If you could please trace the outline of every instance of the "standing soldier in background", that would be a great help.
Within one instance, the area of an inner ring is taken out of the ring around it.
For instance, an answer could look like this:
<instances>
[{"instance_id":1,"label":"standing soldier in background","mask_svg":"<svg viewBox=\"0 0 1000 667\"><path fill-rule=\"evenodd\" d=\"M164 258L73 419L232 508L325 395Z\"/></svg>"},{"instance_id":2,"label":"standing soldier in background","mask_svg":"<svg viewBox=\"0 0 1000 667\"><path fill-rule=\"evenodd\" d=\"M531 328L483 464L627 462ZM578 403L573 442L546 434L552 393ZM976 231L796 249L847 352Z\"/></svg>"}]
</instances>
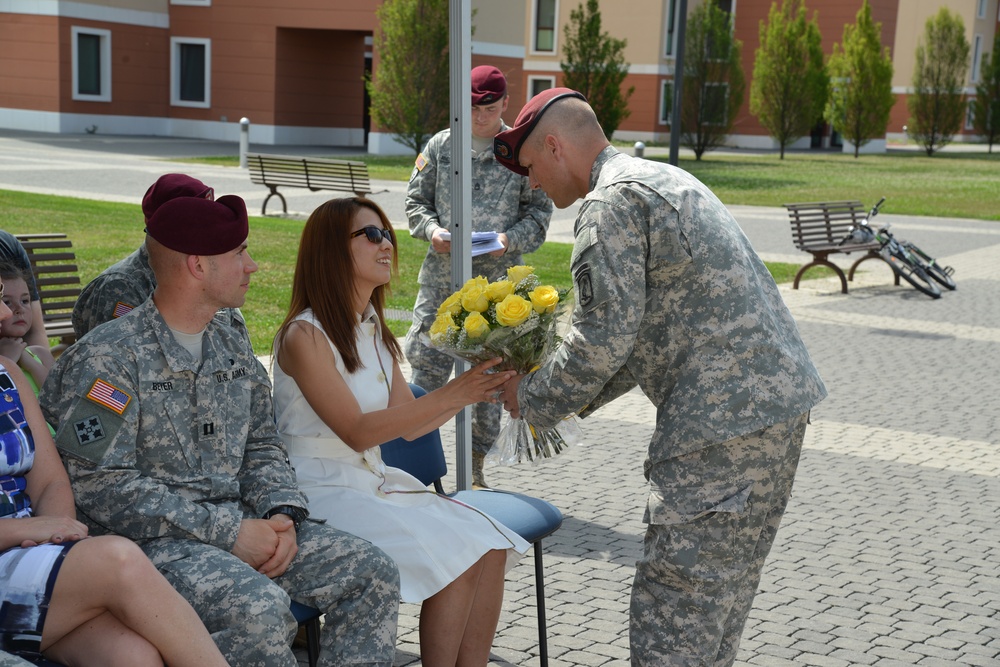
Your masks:
<instances>
[{"instance_id":1,"label":"standing soldier in background","mask_svg":"<svg viewBox=\"0 0 1000 667\"><path fill-rule=\"evenodd\" d=\"M508 105L507 82L501 70L491 66L480 66L472 69L472 218L471 222L473 232L496 232L503 249L472 258L472 276L481 275L492 281L504 276L508 267L522 264L522 253L534 253L544 242L552 212L552 203L542 190L532 190L527 179L511 172L495 160L492 149L494 135L509 128L500 118ZM455 366L452 358L423 344L419 337L433 325L439 305L452 293L450 242L441 236L451 230L451 130L446 129L433 136L417 159L410 179L405 205L411 236L429 241L430 246L417 278L420 286L414 309L412 326L405 339L404 351L412 369L411 382L429 391L443 387ZM472 438L473 485L487 487L482 469L485 455L498 436L501 410L498 404L480 403L473 407Z\"/></svg>"}]
</instances>

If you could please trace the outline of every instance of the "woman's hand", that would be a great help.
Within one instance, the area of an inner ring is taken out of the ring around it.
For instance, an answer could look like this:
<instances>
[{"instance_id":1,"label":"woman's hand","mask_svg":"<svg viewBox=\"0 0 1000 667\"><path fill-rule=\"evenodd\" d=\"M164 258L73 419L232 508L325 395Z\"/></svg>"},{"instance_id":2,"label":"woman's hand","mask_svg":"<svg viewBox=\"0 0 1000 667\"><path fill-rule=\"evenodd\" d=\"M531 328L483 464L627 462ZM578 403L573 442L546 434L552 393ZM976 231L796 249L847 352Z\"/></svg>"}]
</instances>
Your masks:
<instances>
[{"instance_id":1,"label":"woman's hand","mask_svg":"<svg viewBox=\"0 0 1000 667\"><path fill-rule=\"evenodd\" d=\"M18 362L24 350L28 345L21 337L0 337L0 355L8 358L15 362Z\"/></svg>"},{"instance_id":2,"label":"woman's hand","mask_svg":"<svg viewBox=\"0 0 1000 667\"><path fill-rule=\"evenodd\" d=\"M484 401L494 403L499 402L501 398L499 391L503 384L516 375L516 371L511 370L494 372L490 370L504 360L498 357L476 365L453 380L446 385L454 391L461 402L462 406Z\"/></svg>"},{"instance_id":3,"label":"woman's hand","mask_svg":"<svg viewBox=\"0 0 1000 667\"><path fill-rule=\"evenodd\" d=\"M59 544L77 541L87 537L89 532L86 525L74 519L63 516L39 516L17 520L21 536L20 546L26 548L48 543Z\"/></svg>"}]
</instances>

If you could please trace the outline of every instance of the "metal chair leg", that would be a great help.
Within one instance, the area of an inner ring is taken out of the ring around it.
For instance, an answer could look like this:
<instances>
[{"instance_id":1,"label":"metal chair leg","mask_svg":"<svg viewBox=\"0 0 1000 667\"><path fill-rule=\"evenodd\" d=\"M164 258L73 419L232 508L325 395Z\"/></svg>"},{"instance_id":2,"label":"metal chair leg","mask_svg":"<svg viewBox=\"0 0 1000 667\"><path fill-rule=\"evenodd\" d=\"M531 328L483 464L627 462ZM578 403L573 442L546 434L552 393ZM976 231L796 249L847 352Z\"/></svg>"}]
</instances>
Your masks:
<instances>
[{"instance_id":1,"label":"metal chair leg","mask_svg":"<svg viewBox=\"0 0 1000 667\"><path fill-rule=\"evenodd\" d=\"M544 584L544 574L542 558L542 543L540 539L534 545L535 580L536 594L536 606L538 622L539 636L539 655L541 667L548 667L547 639L547 629L545 611Z\"/></svg>"}]
</instances>

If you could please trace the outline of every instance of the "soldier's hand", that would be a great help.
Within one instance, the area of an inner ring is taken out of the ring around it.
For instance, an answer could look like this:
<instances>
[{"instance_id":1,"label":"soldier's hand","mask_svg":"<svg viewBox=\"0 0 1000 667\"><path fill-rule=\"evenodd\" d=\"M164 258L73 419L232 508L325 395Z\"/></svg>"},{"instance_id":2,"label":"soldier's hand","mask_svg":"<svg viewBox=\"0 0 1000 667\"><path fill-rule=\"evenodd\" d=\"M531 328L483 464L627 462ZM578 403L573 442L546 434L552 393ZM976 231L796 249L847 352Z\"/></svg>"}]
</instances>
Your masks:
<instances>
[{"instance_id":1,"label":"soldier's hand","mask_svg":"<svg viewBox=\"0 0 1000 667\"><path fill-rule=\"evenodd\" d=\"M241 524L236 541L231 551L235 556L255 569L259 569L273 557L278 549L279 538L270 520L258 519L244 519ZM292 521L285 517L290 523Z\"/></svg>"},{"instance_id":2,"label":"soldier's hand","mask_svg":"<svg viewBox=\"0 0 1000 667\"><path fill-rule=\"evenodd\" d=\"M268 520L275 530L278 540L278 546L273 556L257 570L270 578L278 577L285 572L297 553L298 549L296 532L293 521L285 515L277 514Z\"/></svg>"},{"instance_id":3,"label":"soldier's hand","mask_svg":"<svg viewBox=\"0 0 1000 667\"><path fill-rule=\"evenodd\" d=\"M525 376L523 375L517 375L511 378L502 386L500 398L503 402L504 409L508 411L512 418L516 419L520 417L520 413L517 398L517 393L520 381Z\"/></svg>"},{"instance_id":4,"label":"soldier's hand","mask_svg":"<svg viewBox=\"0 0 1000 667\"><path fill-rule=\"evenodd\" d=\"M490 252L489 255L499 257L504 255L509 247L509 239L505 233L498 233L498 241L502 244L503 248L502 249Z\"/></svg>"},{"instance_id":5,"label":"soldier's hand","mask_svg":"<svg viewBox=\"0 0 1000 667\"><path fill-rule=\"evenodd\" d=\"M450 252L451 242L442 238L443 234L447 231L443 228L437 228L432 234L431 241L431 245L435 252L440 253L446 253Z\"/></svg>"}]
</instances>

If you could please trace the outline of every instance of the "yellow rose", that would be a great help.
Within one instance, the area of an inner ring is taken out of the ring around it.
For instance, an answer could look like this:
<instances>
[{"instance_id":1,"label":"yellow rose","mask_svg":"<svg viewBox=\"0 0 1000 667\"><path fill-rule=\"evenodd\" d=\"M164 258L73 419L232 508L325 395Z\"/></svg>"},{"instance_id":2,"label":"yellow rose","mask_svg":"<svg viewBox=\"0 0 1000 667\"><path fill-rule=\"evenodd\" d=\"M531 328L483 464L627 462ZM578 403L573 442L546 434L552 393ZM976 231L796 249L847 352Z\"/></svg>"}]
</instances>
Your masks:
<instances>
[{"instance_id":1,"label":"yellow rose","mask_svg":"<svg viewBox=\"0 0 1000 667\"><path fill-rule=\"evenodd\" d=\"M490 329L488 321L478 312L473 312L464 320L463 327L470 339L477 339L489 333Z\"/></svg>"},{"instance_id":2,"label":"yellow rose","mask_svg":"<svg viewBox=\"0 0 1000 667\"><path fill-rule=\"evenodd\" d=\"M452 330L457 330L451 313L447 312L439 313L429 330L429 336L432 342L439 344L446 342Z\"/></svg>"},{"instance_id":3,"label":"yellow rose","mask_svg":"<svg viewBox=\"0 0 1000 667\"><path fill-rule=\"evenodd\" d=\"M534 273L534 267L525 265L520 265L508 268L507 273L508 280L509 280L516 286L525 278Z\"/></svg>"},{"instance_id":4,"label":"yellow rose","mask_svg":"<svg viewBox=\"0 0 1000 667\"><path fill-rule=\"evenodd\" d=\"M498 281L491 283L487 286L486 293L490 301L495 302L500 302L507 296L513 292L514 284L508 280L498 280Z\"/></svg>"},{"instance_id":5,"label":"yellow rose","mask_svg":"<svg viewBox=\"0 0 1000 667\"><path fill-rule=\"evenodd\" d=\"M550 313L554 312L556 305L559 301L559 295L558 290L551 286L544 285L536 288L529 293L530 300L535 311L540 314Z\"/></svg>"},{"instance_id":6,"label":"yellow rose","mask_svg":"<svg viewBox=\"0 0 1000 667\"><path fill-rule=\"evenodd\" d=\"M488 309L490 302L486 293L486 287L482 285L473 285L463 288L461 295L461 305L466 311L482 313Z\"/></svg>"},{"instance_id":7,"label":"yellow rose","mask_svg":"<svg viewBox=\"0 0 1000 667\"><path fill-rule=\"evenodd\" d=\"M452 315L456 315L460 314L462 310L461 297L461 292L455 292L446 299L439 307L437 313L439 315L446 312Z\"/></svg>"},{"instance_id":8,"label":"yellow rose","mask_svg":"<svg viewBox=\"0 0 1000 667\"><path fill-rule=\"evenodd\" d=\"M484 288L490 283L485 277L481 276L477 276L468 280L467 280L463 287L461 291L464 291L472 287L477 287Z\"/></svg>"},{"instance_id":9,"label":"yellow rose","mask_svg":"<svg viewBox=\"0 0 1000 667\"><path fill-rule=\"evenodd\" d=\"M515 327L526 321L531 314L532 310L532 305L529 301L515 294L511 294L504 298L496 307L496 317L499 324L506 327Z\"/></svg>"}]
</instances>

